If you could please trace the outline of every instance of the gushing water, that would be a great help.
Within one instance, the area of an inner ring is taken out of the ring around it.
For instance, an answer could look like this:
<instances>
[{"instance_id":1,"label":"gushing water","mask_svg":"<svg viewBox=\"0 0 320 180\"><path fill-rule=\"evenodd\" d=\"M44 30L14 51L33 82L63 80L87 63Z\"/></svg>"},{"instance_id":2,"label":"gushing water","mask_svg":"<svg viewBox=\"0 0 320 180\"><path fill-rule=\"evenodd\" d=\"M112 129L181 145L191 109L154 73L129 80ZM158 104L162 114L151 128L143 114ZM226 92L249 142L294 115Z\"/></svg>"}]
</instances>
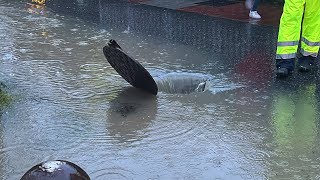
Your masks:
<instances>
[{"instance_id":1,"label":"gushing water","mask_svg":"<svg viewBox=\"0 0 320 180\"><path fill-rule=\"evenodd\" d=\"M297 179L315 179L319 177L319 139L318 81L311 79L277 84L271 80L267 65L256 71L257 67L243 66L262 59L251 54L246 54L262 47L271 47L275 44L270 39L274 32L269 29L263 36L250 34L251 40L247 36L248 29L259 32L261 27L248 28L244 23L232 23L186 13L146 7L119 1L61 1L62 5L50 7L56 11L49 10L45 7L31 6L21 2L0 0L0 80L6 84L8 93L13 96L13 102L7 107L1 109L0 128L0 179L18 180L29 169L40 162L57 159L64 159L75 163L84 169L94 180L117 179L276 179L282 178ZM117 39L125 51L140 62L156 80L160 93L155 97L133 88L123 80L107 62L102 52L102 48L111 38ZM96 24L82 20L61 10L71 2L73 6L68 11L78 8L82 10L89 6L98 6L85 16L96 13L97 20ZM163 25L166 33L160 38L162 31L158 33ZM242 43L255 40L260 43ZM227 33L231 30L237 29L236 33Z\"/></svg>"},{"instance_id":2,"label":"gushing water","mask_svg":"<svg viewBox=\"0 0 320 180\"><path fill-rule=\"evenodd\" d=\"M175 93L188 94L192 92L195 92L200 91L200 92L204 91L205 83L207 81L208 81L210 76L202 75L203 74L189 73L169 73L156 79L156 82L158 86L159 90L168 93Z\"/></svg>"}]
</instances>

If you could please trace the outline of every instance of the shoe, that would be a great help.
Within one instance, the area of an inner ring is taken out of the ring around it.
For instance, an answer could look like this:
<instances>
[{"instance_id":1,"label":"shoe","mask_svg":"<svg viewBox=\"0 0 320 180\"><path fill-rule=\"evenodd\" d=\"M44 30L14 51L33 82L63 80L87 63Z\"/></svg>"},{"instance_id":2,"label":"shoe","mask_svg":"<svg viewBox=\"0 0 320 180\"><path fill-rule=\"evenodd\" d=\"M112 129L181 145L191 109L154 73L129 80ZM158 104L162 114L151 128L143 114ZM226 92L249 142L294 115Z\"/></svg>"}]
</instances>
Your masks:
<instances>
[{"instance_id":1,"label":"shoe","mask_svg":"<svg viewBox=\"0 0 320 180\"><path fill-rule=\"evenodd\" d=\"M277 77L286 77L294 71L295 61L295 59L293 58L291 59L276 59L276 73Z\"/></svg>"},{"instance_id":2,"label":"shoe","mask_svg":"<svg viewBox=\"0 0 320 180\"><path fill-rule=\"evenodd\" d=\"M245 5L247 9L251 9L253 6L253 0L246 0L245 3Z\"/></svg>"},{"instance_id":3,"label":"shoe","mask_svg":"<svg viewBox=\"0 0 320 180\"><path fill-rule=\"evenodd\" d=\"M302 57L298 59L298 70L301 72L308 72L314 69L315 67L315 59L317 58L310 56L302 56Z\"/></svg>"},{"instance_id":4,"label":"shoe","mask_svg":"<svg viewBox=\"0 0 320 180\"><path fill-rule=\"evenodd\" d=\"M259 15L257 11L250 11L249 16L250 17L256 19L261 19L261 16Z\"/></svg>"}]
</instances>

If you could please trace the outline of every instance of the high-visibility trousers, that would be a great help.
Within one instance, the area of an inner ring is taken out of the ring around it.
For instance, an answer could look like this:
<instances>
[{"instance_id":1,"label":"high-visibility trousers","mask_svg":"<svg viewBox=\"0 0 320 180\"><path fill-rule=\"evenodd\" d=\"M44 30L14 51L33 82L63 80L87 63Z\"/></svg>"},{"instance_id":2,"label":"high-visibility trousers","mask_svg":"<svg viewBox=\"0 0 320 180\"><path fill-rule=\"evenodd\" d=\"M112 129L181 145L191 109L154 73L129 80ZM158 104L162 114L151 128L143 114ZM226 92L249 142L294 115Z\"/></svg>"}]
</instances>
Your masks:
<instances>
[{"instance_id":1,"label":"high-visibility trousers","mask_svg":"<svg viewBox=\"0 0 320 180\"><path fill-rule=\"evenodd\" d=\"M299 43L301 43L301 51L300 53L304 56L311 56L316 57L319 51L320 41L320 0L285 0L282 16L281 17L278 38L276 57L276 59L286 59L295 58L297 51Z\"/></svg>"}]
</instances>

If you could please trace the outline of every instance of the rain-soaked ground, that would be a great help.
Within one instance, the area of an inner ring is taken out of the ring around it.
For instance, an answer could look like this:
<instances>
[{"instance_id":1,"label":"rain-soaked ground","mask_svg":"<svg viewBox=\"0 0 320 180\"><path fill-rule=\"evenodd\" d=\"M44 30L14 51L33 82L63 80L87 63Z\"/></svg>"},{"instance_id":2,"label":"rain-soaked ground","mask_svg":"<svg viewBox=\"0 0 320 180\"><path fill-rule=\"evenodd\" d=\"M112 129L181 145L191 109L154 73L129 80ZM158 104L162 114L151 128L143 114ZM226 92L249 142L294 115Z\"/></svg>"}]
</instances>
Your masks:
<instances>
[{"instance_id":1,"label":"rain-soaked ground","mask_svg":"<svg viewBox=\"0 0 320 180\"><path fill-rule=\"evenodd\" d=\"M317 74L296 74L287 80L275 80L273 73L273 62L278 28L270 26L262 26L135 4L118 1L72 1L52 0L47 3L47 7L29 5L24 1L14 1L0 0L0 79L7 87L7 91L12 97L12 103L3 109L0 121L0 179L9 180L17 180L32 166L46 160L63 159L76 163L86 171L93 180L122 179L320 179L319 82ZM160 91L157 96L148 95L129 86L107 62L102 52L102 48L110 38L116 39L126 52L139 61L151 74L157 82ZM198 85L206 81L205 87L199 91Z\"/></svg>"}]
</instances>

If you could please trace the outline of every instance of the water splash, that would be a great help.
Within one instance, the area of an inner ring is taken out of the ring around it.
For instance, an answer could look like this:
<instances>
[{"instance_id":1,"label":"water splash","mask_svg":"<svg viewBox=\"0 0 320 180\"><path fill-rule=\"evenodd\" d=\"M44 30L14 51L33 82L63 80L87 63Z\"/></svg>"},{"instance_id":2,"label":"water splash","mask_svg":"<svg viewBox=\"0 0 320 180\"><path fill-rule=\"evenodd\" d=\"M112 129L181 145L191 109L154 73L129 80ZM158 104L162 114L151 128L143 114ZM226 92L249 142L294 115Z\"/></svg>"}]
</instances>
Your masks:
<instances>
[{"instance_id":1,"label":"water splash","mask_svg":"<svg viewBox=\"0 0 320 180\"><path fill-rule=\"evenodd\" d=\"M207 80L211 78L211 76L202 74L192 73L169 73L167 74L159 77L155 79L159 89L159 91L163 91L163 92L175 94L175 93L182 94L187 94L200 90L200 88L204 88L204 84Z\"/></svg>"}]
</instances>

